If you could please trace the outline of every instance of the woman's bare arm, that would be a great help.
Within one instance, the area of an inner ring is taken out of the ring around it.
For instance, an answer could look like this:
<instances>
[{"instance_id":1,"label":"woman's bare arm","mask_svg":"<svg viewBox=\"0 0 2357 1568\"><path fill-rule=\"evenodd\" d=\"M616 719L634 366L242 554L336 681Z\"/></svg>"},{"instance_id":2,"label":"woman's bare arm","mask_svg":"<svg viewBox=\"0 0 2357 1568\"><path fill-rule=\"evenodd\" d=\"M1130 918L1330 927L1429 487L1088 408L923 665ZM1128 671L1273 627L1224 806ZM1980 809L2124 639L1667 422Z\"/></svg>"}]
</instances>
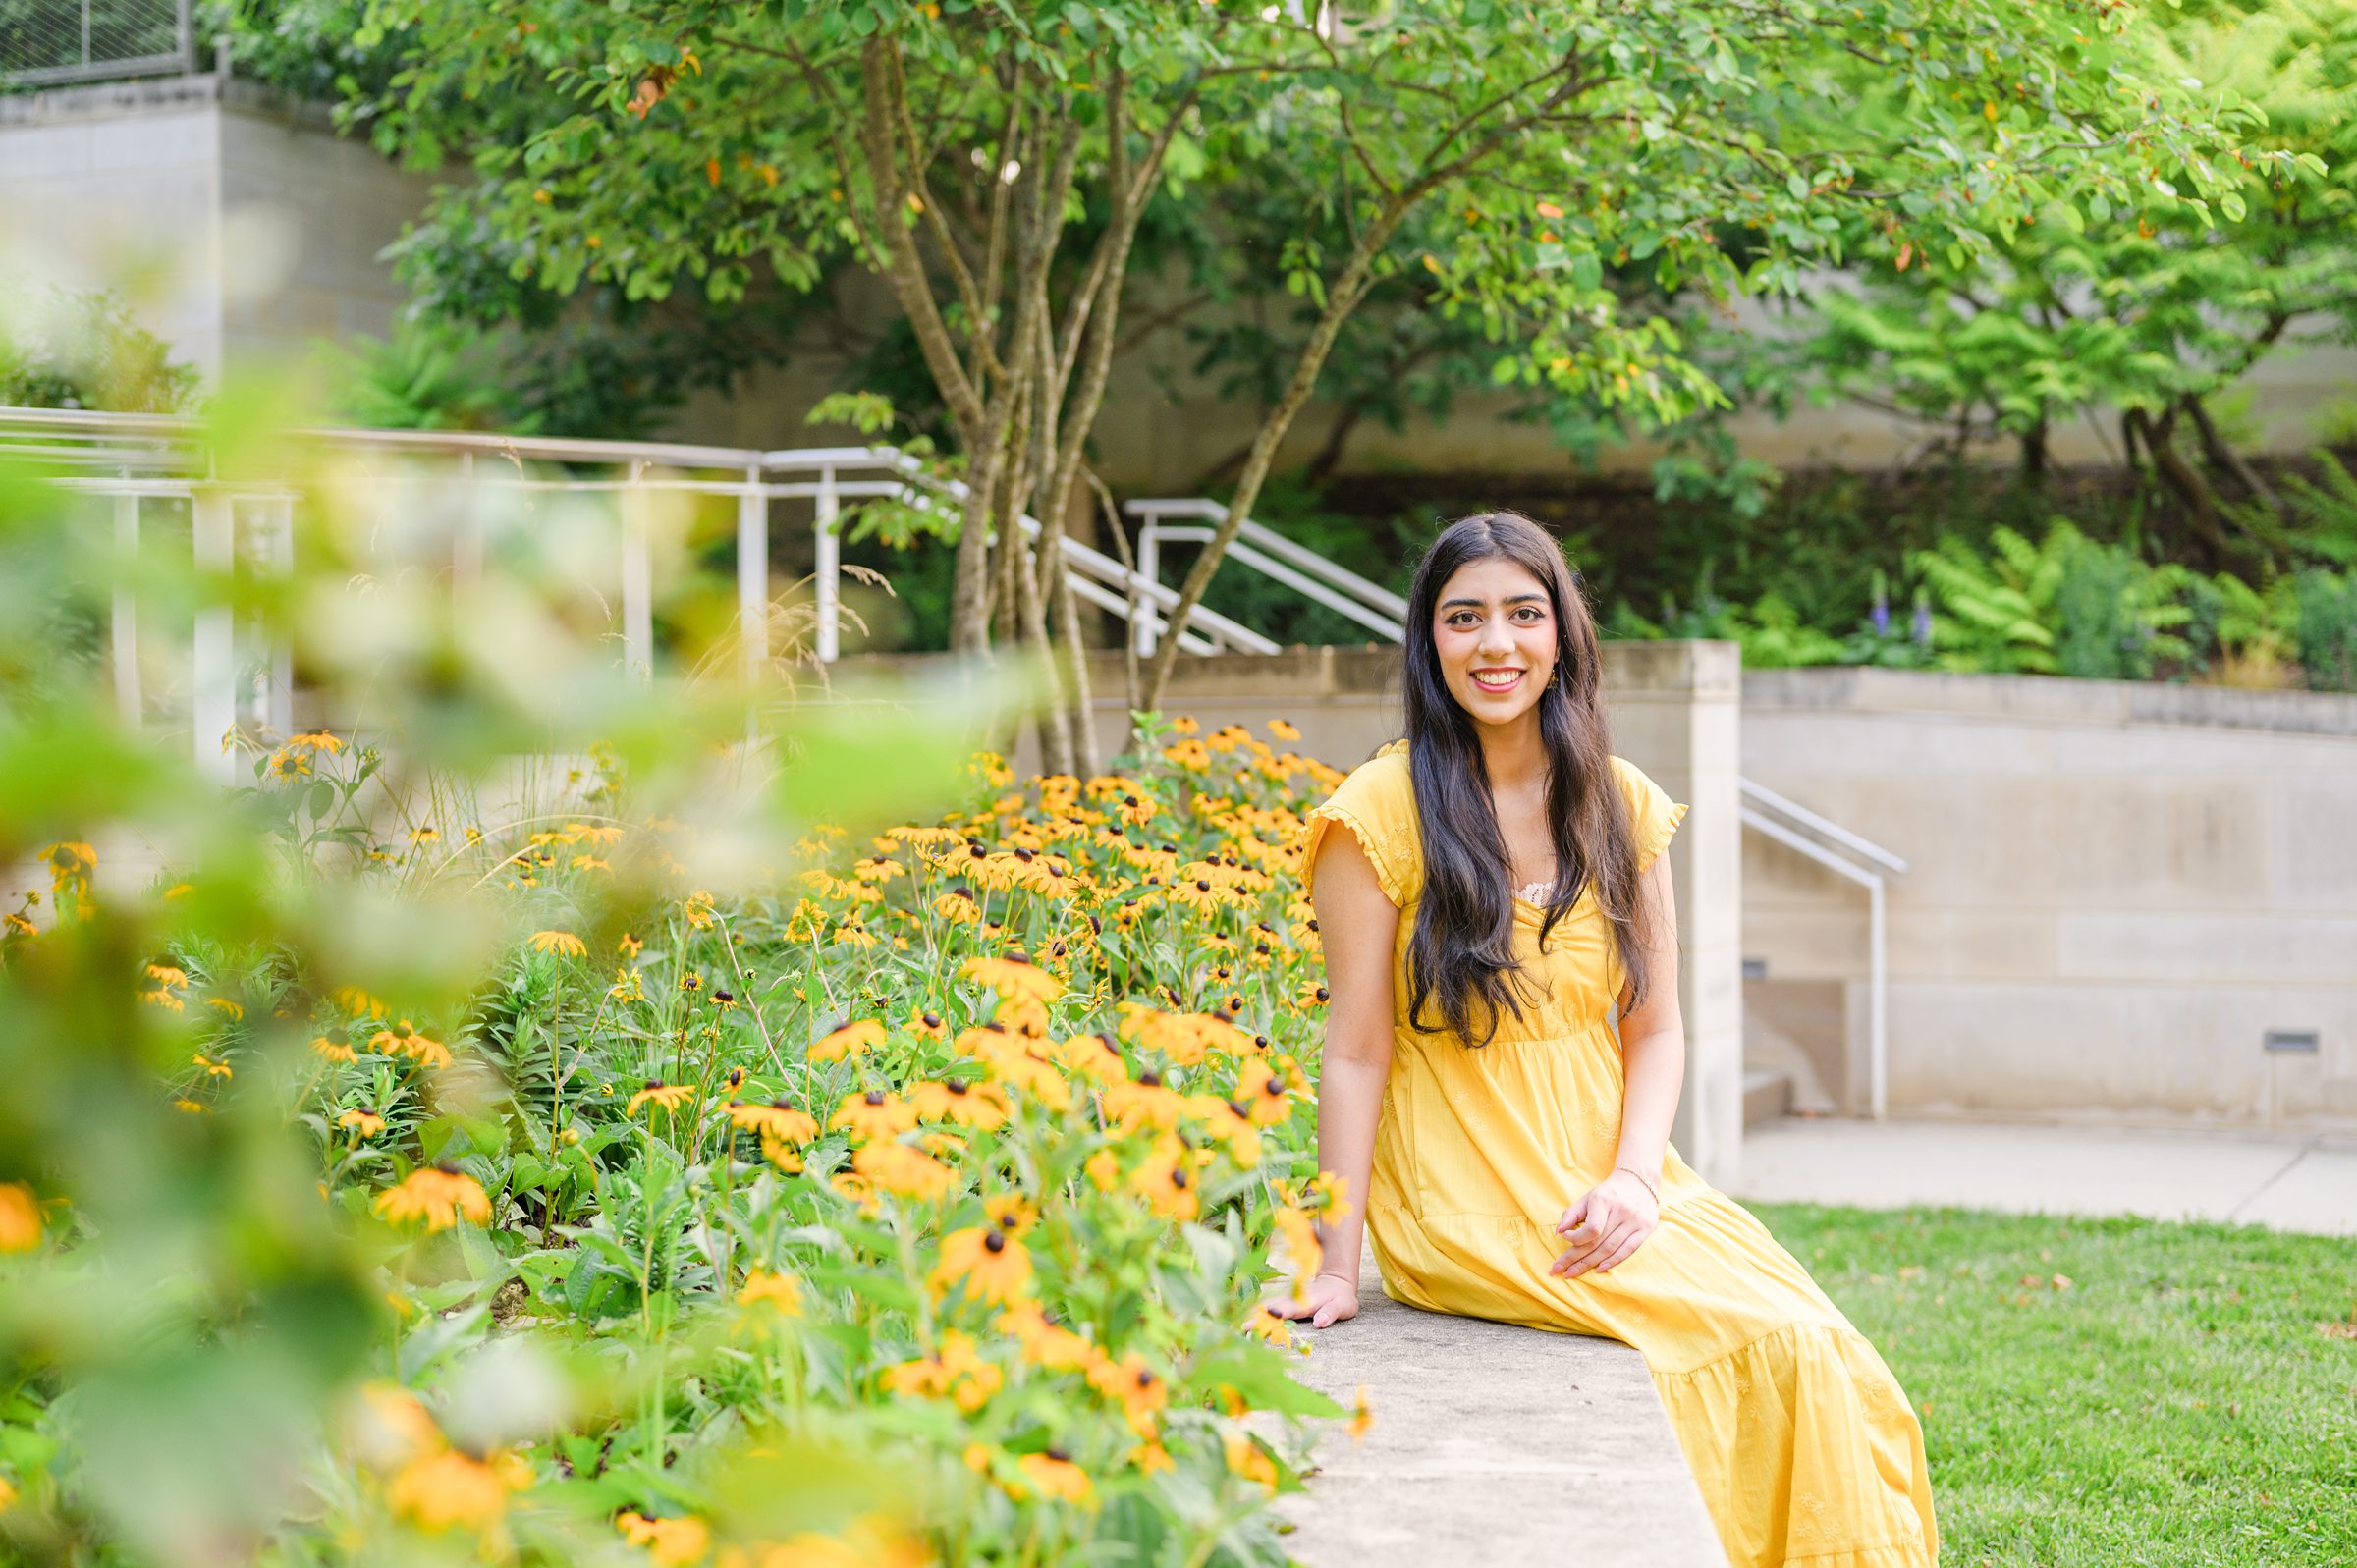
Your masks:
<instances>
[{"instance_id":1,"label":"woman's bare arm","mask_svg":"<svg viewBox=\"0 0 2357 1568\"><path fill-rule=\"evenodd\" d=\"M1336 1220L1321 1226L1322 1268L1304 1299L1284 1299L1273 1305L1281 1317L1307 1318L1316 1329L1355 1315L1364 1203L1370 1181L1374 1142L1392 1056L1394 956L1399 912L1386 896L1366 853L1351 834L1340 831L1326 836L1312 873L1312 900L1323 942L1330 1002L1318 1086L1319 1166L1345 1179L1348 1206Z\"/></svg>"},{"instance_id":2,"label":"woman's bare arm","mask_svg":"<svg viewBox=\"0 0 2357 1568\"><path fill-rule=\"evenodd\" d=\"M1686 1050L1678 989L1679 972L1674 892L1668 854L1658 855L1640 882L1640 925L1649 966L1648 992L1643 1004L1621 1015L1619 1027L1624 1072L1621 1122L1614 1172L1569 1207L1558 1228L1567 1245L1550 1271L1564 1277L1614 1267L1635 1252L1651 1234L1659 1219L1658 1186L1681 1090Z\"/></svg>"}]
</instances>

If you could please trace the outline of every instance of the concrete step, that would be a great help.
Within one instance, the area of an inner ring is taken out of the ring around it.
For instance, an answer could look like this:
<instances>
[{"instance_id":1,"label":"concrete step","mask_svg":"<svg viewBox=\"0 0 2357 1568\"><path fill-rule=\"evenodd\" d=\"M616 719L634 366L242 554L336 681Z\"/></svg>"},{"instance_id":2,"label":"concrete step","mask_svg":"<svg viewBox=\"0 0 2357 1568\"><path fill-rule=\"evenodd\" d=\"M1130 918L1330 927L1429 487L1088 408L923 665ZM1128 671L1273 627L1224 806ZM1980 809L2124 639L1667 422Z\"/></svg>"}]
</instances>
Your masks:
<instances>
[{"instance_id":1,"label":"concrete step","mask_svg":"<svg viewBox=\"0 0 2357 1568\"><path fill-rule=\"evenodd\" d=\"M1363 1387L1375 1421L1355 1442L1340 1421L1324 1423L1304 1491L1278 1499L1278 1511L1296 1528L1285 1538L1288 1551L1306 1568L1428 1568L1432 1565L1579 1563L1594 1568L1727 1568L1727 1560L1640 1353L1620 1342L1423 1312L1392 1301L1382 1291L1370 1249L1362 1260L1358 1318L1321 1331L1298 1329L1315 1347L1295 1376L1350 1409Z\"/></svg>"},{"instance_id":2,"label":"concrete step","mask_svg":"<svg viewBox=\"0 0 2357 1568\"><path fill-rule=\"evenodd\" d=\"M1793 1080L1789 1073L1780 1069L1746 1068L1743 1079L1743 1125L1747 1129L1784 1117L1791 1109Z\"/></svg>"}]
</instances>

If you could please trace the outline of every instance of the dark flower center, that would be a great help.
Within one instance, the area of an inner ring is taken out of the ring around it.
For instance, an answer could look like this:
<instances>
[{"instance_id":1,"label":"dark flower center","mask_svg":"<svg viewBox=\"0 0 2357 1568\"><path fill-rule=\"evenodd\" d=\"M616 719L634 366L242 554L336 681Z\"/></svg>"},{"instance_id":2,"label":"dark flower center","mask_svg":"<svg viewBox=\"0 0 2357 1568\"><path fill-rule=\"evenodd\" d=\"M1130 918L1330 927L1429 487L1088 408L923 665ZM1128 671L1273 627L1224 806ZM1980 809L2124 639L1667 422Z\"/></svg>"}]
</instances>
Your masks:
<instances>
[{"instance_id":1,"label":"dark flower center","mask_svg":"<svg viewBox=\"0 0 2357 1568\"><path fill-rule=\"evenodd\" d=\"M924 1026L929 1029L937 1029L942 1026L943 1020L938 1014L929 1011L921 1014L921 1020Z\"/></svg>"},{"instance_id":2,"label":"dark flower center","mask_svg":"<svg viewBox=\"0 0 2357 1568\"><path fill-rule=\"evenodd\" d=\"M1005 1235L1001 1231L993 1230L986 1234L983 1243L985 1250L995 1255L1004 1252L1007 1244Z\"/></svg>"},{"instance_id":3,"label":"dark flower center","mask_svg":"<svg viewBox=\"0 0 2357 1568\"><path fill-rule=\"evenodd\" d=\"M950 1094L959 1096L967 1095L969 1087L966 1081L960 1077L953 1076L946 1081L945 1087Z\"/></svg>"},{"instance_id":4,"label":"dark flower center","mask_svg":"<svg viewBox=\"0 0 2357 1568\"><path fill-rule=\"evenodd\" d=\"M863 1099L865 1104L870 1107L880 1107L885 1105L886 1097L885 1091L878 1089L872 1089L865 1092Z\"/></svg>"}]
</instances>

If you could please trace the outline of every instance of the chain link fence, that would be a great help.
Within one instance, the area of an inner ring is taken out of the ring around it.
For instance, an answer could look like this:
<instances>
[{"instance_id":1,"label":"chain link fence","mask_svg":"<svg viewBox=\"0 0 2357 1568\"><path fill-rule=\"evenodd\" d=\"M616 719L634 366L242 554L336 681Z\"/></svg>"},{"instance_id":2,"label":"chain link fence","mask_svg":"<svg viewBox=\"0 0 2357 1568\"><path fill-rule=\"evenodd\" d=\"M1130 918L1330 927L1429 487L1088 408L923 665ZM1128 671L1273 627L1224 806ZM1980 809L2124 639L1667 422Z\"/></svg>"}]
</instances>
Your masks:
<instances>
[{"instance_id":1,"label":"chain link fence","mask_svg":"<svg viewBox=\"0 0 2357 1568\"><path fill-rule=\"evenodd\" d=\"M171 73L193 69L190 0L0 0L0 89Z\"/></svg>"}]
</instances>

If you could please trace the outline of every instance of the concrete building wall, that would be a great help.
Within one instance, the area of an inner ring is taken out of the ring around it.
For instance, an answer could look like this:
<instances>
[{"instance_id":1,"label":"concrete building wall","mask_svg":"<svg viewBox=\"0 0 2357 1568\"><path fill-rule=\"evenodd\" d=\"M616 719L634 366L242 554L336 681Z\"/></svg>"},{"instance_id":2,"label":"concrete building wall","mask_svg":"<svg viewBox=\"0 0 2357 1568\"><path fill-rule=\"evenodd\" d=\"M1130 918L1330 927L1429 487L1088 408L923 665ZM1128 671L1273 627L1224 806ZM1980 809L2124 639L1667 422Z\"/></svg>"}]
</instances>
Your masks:
<instances>
[{"instance_id":1,"label":"concrete building wall","mask_svg":"<svg viewBox=\"0 0 2357 1568\"><path fill-rule=\"evenodd\" d=\"M1910 863L1888 891L1890 1105L1899 1112L2275 1126L2357 1124L2357 698L2025 677L1960 676L1864 670L1747 672L1741 700L1743 775L1879 842ZM1766 968L1750 985L1755 1015L1802 1040L1843 1109L1865 1104L1867 919L1864 892L1756 833L1743 844L1743 953ZM2269 1030L2316 1031L2315 1052L2264 1051Z\"/></svg>"},{"instance_id":2,"label":"concrete building wall","mask_svg":"<svg viewBox=\"0 0 2357 1568\"><path fill-rule=\"evenodd\" d=\"M286 103L251 85L210 74L67 88L0 100L0 267L77 288L115 287L130 299L142 323L212 380L233 360L300 358L313 342L387 333L404 297L380 253L424 204L426 181L335 135L324 110Z\"/></svg>"}]
</instances>

